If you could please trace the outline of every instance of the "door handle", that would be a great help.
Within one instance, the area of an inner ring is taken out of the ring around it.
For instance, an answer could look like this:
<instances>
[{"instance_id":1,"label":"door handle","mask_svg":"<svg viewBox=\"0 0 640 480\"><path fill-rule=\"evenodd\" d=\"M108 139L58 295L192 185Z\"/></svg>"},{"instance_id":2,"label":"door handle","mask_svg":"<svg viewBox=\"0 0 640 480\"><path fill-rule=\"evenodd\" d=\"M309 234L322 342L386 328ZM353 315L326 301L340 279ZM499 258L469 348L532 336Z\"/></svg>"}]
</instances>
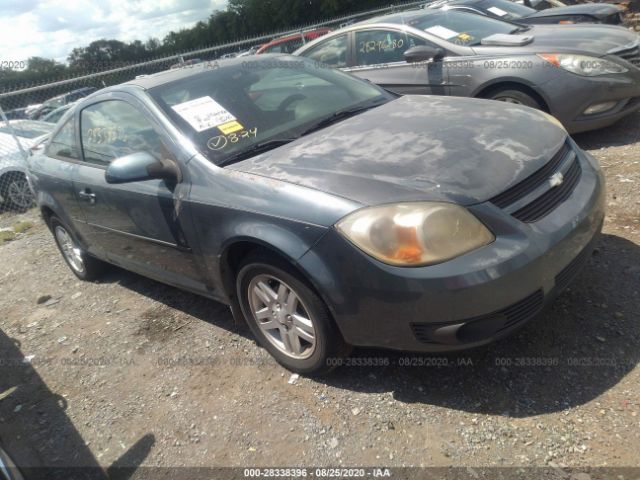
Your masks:
<instances>
[{"instance_id":1,"label":"door handle","mask_svg":"<svg viewBox=\"0 0 640 480\"><path fill-rule=\"evenodd\" d=\"M96 195L92 193L90 189L85 189L79 192L79 197L84 200L88 201L93 206L96 202Z\"/></svg>"}]
</instances>

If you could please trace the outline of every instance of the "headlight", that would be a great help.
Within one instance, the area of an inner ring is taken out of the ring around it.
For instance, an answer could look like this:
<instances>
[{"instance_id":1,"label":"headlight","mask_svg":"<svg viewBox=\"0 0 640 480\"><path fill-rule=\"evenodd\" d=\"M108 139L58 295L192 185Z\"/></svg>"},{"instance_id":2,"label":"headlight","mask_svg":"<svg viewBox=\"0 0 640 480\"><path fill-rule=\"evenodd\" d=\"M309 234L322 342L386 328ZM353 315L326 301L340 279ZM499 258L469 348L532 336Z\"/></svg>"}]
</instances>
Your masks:
<instances>
[{"instance_id":1,"label":"headlight","mask_svg":"<svg viewBox=\"0 0 640 480\"><path fill-rule=\"evenodd\" d=\"M629 70L621 65L608 60L590 56L567 54L538 54L539 57L555 66L563 69L575 74L583 76L595 76L609 74L624 73Z\"/></svg>"},{"instance_id":2,"label":"headlight","mask_svg":"<svg viewBox=\"0 0 640 480\"><path fill-rule=\"evenodd\" d=\"M440 263L481 247L494 241L495 237L476 217L463 207L449 203L422 202L387 205L365 208L349 215L336 224L338 231L364 252L385 263L398 266L421 266Z\"/></svg>"}]
</instances>

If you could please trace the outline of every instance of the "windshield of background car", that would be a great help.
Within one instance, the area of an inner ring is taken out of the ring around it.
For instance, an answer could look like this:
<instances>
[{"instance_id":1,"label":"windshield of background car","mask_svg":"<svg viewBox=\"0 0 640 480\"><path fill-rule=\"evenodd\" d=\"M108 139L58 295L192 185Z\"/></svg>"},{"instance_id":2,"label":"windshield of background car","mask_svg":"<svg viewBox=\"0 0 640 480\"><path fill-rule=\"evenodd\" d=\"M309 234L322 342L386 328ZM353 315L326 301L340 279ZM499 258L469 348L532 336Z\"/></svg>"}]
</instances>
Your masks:
<instances>
[{"instance_id":1,"label":"windshield of background car","mask_svg":"<svg viewBox=\"0 0 640 480\"><path fill-rule=\"evenodd\" d=\"M48 100L43 103L44 106L51 108L57 108L65 105L65 100L64 96L60 96Z\"/></svg>"},{"instance_id":2,"label":"windshield of background car","mask_svg":"<svg viewBox=\"0 0 640 480\"><path fill-rule=\"evenodd\" d=\"M264 143L296 138L339 111L372 107L385 103L395 97L377 86L312 61L295 57L272 57L268 59L237 62L205 70L201 73L150 89L149 93L169 117L197 146L215 164L225 164L230 158Z\"/></svg>"},{"instance_id":3,"label":"windshield of background car","mask_svg":"<svg viewBox=\"0 0 640 480\"><path fill-rule=\"evenodd\" d=\"M486 0L480 3L480 7L492 14L506 20L517 20L521 18L526 17L536 12L535 9L506 0Z\"/></svg>"},{"instance_id":4,"label":"windshield of background car","mask_svg":"<svg viewBox=\"0 0 640 480\"><path fill-rule=\"evenodd\" d=\"M49 133L53 130L53 126L54 125L40 122L24 121L11 122L10 128L3 124L0 128L0 133L10 134L13 133L18 137L33 139Z\"/></svg>"},{"instance_id":5,"label":"windshield of background car","mask_svg":"<svg viewBox=\"0 0 640 480\"><path fill-rule=\"evenodd\" d=\"M514 24L480 15L455 11L442 11L429 14L409 17L402 22L454 44L464 46L479 45L482 39L495 34L509 34L517 28Z\"/></svg>"}]
</instances>

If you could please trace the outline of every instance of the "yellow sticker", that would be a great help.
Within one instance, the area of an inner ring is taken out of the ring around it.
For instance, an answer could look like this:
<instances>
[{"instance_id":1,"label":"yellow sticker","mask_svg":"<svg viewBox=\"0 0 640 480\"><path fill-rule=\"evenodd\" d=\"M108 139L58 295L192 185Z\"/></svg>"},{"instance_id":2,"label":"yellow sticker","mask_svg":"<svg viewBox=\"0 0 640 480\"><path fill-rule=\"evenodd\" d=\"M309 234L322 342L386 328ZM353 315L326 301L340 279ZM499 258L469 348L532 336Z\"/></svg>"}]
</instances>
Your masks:
<instances>
[{"instance_id":1,"label":"yellow sticker","mask_svg":"<svg viewBox=\"0 0 640 480\"><path fill-rule=\"evenodd\" d=\"M470 35L466 33L460 33L458 36L459 39L466 42L472 39L471 35Z\"/></svg>"},{"instance_id":2,"label":"yellow sticker","mask_svg":"<svg viewBox=\"0 0 640 480\"><path fill-rule=\"evenodd\" d=\"M244 128L239 122L234 120L235 121L228 122L218 126L217 128L223 133L226 135L237 132L244 129Z\"/></svg>"}]
</instances>

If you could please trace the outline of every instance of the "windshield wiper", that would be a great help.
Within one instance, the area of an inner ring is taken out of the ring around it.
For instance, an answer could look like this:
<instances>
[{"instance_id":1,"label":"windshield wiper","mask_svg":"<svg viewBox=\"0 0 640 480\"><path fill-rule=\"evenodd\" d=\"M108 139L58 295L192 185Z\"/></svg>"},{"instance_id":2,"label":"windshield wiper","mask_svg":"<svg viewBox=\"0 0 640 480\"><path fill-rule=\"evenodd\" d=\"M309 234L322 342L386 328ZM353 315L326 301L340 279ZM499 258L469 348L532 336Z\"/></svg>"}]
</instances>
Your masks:
<instances>
[{"instance_id":1,"label":"windshield wiper","mask_svg":"<svg viewBox=\"0 0 640 480\"><path fill-rule=\"evenodd\" d=\"M301 136L307 135L316 131L320 130L337 122L356 115L365 111L381 105L377 101L374 105L371 104L364 106L355 107L337 111L330 116L316 123L301 134Z\"/></svg>"},{"instance_id":2,"label":"windshield wiper","mask_svg":"<svg viewBox=\"0 0 640 480\"><path fill-rule=\"evenodd\" d=\"M521 26L511 31L510 34L520 33L525 32L530 30L532 28L529 26Z\"/></svg>"},{"instance_id":3,"label":"windshield wiper","mask_svg":"<svg viewBox=\"0 0 640 480\"><path fill-rule=\"evenodd\" d=\"M240 161L276 148L289 143L297 139L298 137L292 138L283 138L267 140L267 141L256 144L251 147L229 157L228 157L217 165L221 167Z\"/></svg>"},{"instance_id":4,"label":"windshield wiper","mask_svg":"<svg viewBox=\"0 0 640 480\"><path fill-rule=\"evenodd\" d=\"M326 127L337 122L378 106L382 104L382 99L372 104L344 109L336 112L330 116L319 121L296 137L271 139L253 146L236 154L230 156L223 160L218 166L225 166L273 149L294 141L301 137Z\"/></svg>"}]
</instances>

